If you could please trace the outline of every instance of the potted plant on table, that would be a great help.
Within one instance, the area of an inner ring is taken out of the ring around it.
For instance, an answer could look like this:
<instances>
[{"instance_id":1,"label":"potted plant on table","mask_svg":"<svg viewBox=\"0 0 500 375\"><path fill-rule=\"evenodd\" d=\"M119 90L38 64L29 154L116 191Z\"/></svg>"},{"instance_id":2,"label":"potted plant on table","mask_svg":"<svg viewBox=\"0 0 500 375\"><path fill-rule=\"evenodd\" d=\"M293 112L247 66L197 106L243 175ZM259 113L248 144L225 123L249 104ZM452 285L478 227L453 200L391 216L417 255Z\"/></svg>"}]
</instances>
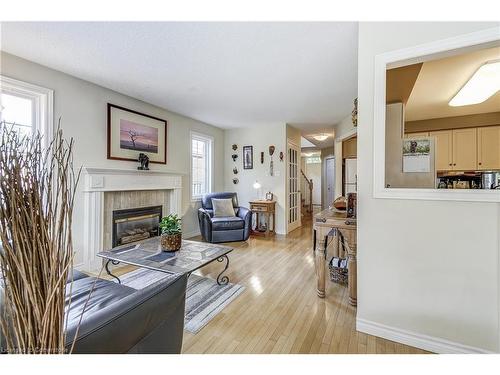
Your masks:
<instances>
[{"instance_id":1,"label":"potted plant on table","mask_svg":"<svg viewBox=\"0 0 500 375\"><path fill-rule=\"evenodd\" d=\"M161 233L161 245L163 251L172 252L177 251L181 248L182 242L181 219L175 214L171 214L161 219L159 226Z\"/></svg>"}]
</instances>

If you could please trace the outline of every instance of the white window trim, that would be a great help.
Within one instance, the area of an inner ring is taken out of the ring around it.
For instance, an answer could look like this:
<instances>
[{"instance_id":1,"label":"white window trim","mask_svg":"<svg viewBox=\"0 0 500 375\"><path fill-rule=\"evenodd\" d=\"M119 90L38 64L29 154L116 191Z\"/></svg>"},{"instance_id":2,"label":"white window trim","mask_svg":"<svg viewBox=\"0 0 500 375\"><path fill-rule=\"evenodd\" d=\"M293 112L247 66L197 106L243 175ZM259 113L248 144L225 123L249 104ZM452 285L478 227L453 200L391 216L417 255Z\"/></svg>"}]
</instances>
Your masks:
<instances>
[{"instance_id":1,"label":"white window trim","mask_svg":"<svg viewBox=\"0 0 500 375\"><path fill-rule=\"evenodd\" d=\"M374 69L374 108L373 129L374 133L373 146L373 198L394 199L439 200L460 201L500 202L500 190L493 190L431 189L393 188L385 188L385 124L386 102L386 69L422 62L428 60L430 56L442 58L453 53L458 49L467 50L473 50L487 43L495 44L500 42L500 26L481 31L394 51L375 56Z\"/></svg>"},{"instance_id":2,"label":"white window trim","mask_svg":"<svg viewBox=\"0 0 500 375\"><path fill-rule=\"evenodd\" d=\"M35 131L39 131L43 138L45 145L47 145L53 137L54 132L53 109L53 103L54 91L50 89L15 79L0 74L0 90L15 95L26 97L34 101L35 105L33 120L33 126Z\"/></svg>"},{"instance_id":3,"label":"white window trim","mask_svg":"<svg viewBox=\"0 0 500 375\"><path fill-rule=\"evenodd\" d=\"M193 181L193 177L192 148L192 140L197 139L203 141L209 141L209 146L208 159L207 163L210 167L208 175L208 179L209 193L213 192L214 188L214 139L212 136L198 132L190 131L189 148L190 172L189 171L190 181L189 185L191 200L194 202L201 201L202 195L197 196L193 195L193 189L192 191Z\"/></svg>"}]
</instances>

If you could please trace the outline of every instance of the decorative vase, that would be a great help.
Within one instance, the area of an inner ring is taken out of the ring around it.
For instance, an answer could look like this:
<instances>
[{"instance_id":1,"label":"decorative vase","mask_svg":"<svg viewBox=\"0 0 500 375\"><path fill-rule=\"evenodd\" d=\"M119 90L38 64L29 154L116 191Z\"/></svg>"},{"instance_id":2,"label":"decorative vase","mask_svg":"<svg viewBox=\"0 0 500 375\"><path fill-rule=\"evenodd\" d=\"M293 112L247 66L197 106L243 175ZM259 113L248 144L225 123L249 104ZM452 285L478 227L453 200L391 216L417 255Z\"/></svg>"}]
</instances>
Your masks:
<instances>
[{"instance_id":1,"label":"decorative vase","mask_svg":"<svg viewBox=\"0 0 500 375\"><path fill-rule=\"evenodd\" d=\"M182 235L183 234L180 233L171 235L167 234L161 234L161 242L162 250L168 252L173 252L177 251L181 248L182 242Z\"/></svg>"}]
</instances>

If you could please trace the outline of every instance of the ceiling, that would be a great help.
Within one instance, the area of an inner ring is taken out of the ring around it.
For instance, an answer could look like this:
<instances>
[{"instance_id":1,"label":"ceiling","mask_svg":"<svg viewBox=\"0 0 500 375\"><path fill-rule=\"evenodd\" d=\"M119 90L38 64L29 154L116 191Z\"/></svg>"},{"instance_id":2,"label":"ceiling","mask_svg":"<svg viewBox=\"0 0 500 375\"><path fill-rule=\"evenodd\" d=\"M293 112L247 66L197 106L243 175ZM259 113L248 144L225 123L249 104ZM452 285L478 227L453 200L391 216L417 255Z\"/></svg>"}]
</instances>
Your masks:
<instances>
[{"instance_id":1,"label":"ceiling","mask_svg":"<svg viewBox=\"0 0 500 375\"><path fill-rule=\"evenodd\" d=\"M421 63L410 65L387 70L386 77L386 103L390 104L391 103L401 102L406 104L410 96L423 64Z\"/></svg>"},{"instance_id":2,"label":"ceiling","mask_svg":"<svg viewBox=\"0 0 500 375\"><path fill-rule=\"evenodd\" d=\"M500 92L498 92L483 103L458 107L450 107L448 103L481 65L488 61L500 59L500 47L495 47L441 59L424 62L407 103L405 111L405 121L410 121L485 113L500 111Z\"/></svg>"},{"instance_id":3,"label":"ceiling","mask_svg":"<svg viewBox=\"0 0 500 375\"><path fill-rule=\"evenodd\" d=\"M301 134L304 139L312 144L316 147L322 149L322 148L333 147L334 143L334 125L327 125L303 124L289 124L295 127L301 129ZM328 138L323 141L319 141L313 137L317 135L328 135ZM345 118L346 116L342 117Z\"/></svg>"},{"instance_id":4,"label":"ceiling","mask_svg":"<svg viewBox=\"0 0 500 375\"><path fill-rule=\"evenodd\" d=\"M352 102L357 95L357 22L278 23L166 22L64 22L2 23L1 25L1 49L7 52L198 120L224 128L245 127L289 123L303 129L314 129L339 122L351 112Z\"/></svg>"}]
</instances>

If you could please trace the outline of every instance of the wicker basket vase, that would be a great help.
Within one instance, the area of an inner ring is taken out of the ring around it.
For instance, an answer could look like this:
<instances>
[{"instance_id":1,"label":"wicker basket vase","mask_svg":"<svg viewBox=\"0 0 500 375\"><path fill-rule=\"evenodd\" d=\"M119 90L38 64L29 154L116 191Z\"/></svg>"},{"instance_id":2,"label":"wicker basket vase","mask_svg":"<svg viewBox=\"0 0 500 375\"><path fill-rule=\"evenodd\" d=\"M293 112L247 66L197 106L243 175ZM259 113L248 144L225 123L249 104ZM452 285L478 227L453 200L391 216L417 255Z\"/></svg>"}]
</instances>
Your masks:
<instances>
[{"instance_id":1,"label":"wicker basket vase","mask_svg":"<svg viewBox=\"0 0 500 375\"><path fill-rule=\"evenodd\" d=\"M162 250L168 252L173 252L177 251L181 248L182 242L182 235L183 234L180 233L171 235L166 234L162 234L161 237L161 242Z\"/></svg>"}]
</instances>

